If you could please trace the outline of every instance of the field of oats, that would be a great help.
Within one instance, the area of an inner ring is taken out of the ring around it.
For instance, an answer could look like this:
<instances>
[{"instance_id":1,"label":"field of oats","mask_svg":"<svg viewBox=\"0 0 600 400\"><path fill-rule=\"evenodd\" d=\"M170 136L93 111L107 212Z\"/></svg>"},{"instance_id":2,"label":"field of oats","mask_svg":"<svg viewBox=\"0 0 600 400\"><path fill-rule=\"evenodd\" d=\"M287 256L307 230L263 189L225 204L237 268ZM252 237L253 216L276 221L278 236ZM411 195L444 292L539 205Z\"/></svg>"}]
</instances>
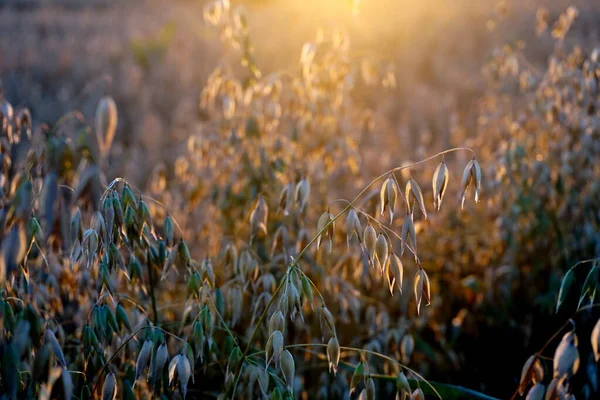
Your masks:
<instances>
[{"instance_id":1,"label":"field of oats","mask_svg":"<svg viewBox=\"0 0 600 400\"><path fill-rule=\"evenodd\" d=\"M469 0L413 2L405 0L129 0L5 0L0 2L0 399L422 399L599 399L600 299L595 299L600 280L600 4L591 0Z\"/></svg>"}]
</instances>

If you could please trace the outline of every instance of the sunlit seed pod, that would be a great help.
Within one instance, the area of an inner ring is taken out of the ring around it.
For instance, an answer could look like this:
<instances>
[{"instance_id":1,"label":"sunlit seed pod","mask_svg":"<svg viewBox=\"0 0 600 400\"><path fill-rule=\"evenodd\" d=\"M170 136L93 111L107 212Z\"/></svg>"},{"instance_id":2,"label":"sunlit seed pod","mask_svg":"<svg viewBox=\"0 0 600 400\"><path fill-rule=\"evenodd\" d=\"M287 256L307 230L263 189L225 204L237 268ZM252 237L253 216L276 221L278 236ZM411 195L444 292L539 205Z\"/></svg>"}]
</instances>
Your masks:
<instances>
[{"instance_id":1,"label":"sunlit seed pod","mask_svg":"<svg viewBox=\"0 0 600 400\"><path fill-rule=\"evenodd\" d=\"M375 253L382 275L385 266L387 262L387 259L389 254L388 247L388 243L386 237L381 232L376 240L375 249Z\"/></svg>"},{"instance_id":2,"label":"sunlit seed pod","mask_svg":"<svg viewBox=\"0 0 600 400\"><path fill-rule=\"evenodd\" d=\"M380 190L380 212L382 216L383 216L387 208L389 210L390 220L390 225L393 221L393 217L395 206L397 199L398 189L395 180L390 176L383 184Z\"/></svg>"},{"instance_id":3,"label":"sunlit seed pod","mask_svg":"<svg viewBox=\"0 0 600 400\"><path fill-rule=\"evenodd\" d=\"M536 384L543 381L544 379L544 369L540 360L541 359L536 359L533 365L533 373L532 380L534 384Z\"/></svg>"},{"instance_id":4,"label":"sunlit seed pod","mask_svg":"<svg viewBox=\"0 0 600 400\"><path fill-rule=\"evenodd\" d=\"M591 336L591 341L592 347L594 354L595 359L597 362L600 358L600 319L598 319L592 331Z\"/></svg>"},{"instance_id":5,"label":"sunlit seed pod","mask_svg":"<svg viewBox=\"0 0 600 400\"><path fill-rule=\"evenodd\" d=\"M115 374L111 372L106 377L104 381L102 393L102 400L115 400L117 393L117 387Z\"/></svg>"},{"instance_id":6,"label":"sunlit seed pod","mask_svg":"<svg viewBox=\"0 0 600 400\"><path fill-rule=\"evenodd\" d=\"M416 274L415 276L414 283L414 291L417 307L417 311L418 315L420 315L420 311L423 295L424 283L424 279L423 270L419 269Z\"/></svg>"},{"instance_id":7,"label":"sunlit seed pod","mask_svg":"<svg viewBox=\"0 0 600 400\"><path fill-rule=\"evenodd\" d=\"M353 236L357 237L359 241L361 240L362 230L360 220L356 211L354 208L351 208L347 215L346 224L346 229L347 243L348 249L350 245L350 241Z\"/></svg>"},{"instance_id":8,"label":"sunlit seed pod","mask_svg":"<svg viewBox=\"0 0 600 400\"><path fill-rule=\"evenodd\" d=\"M302 178L296 186L295 193L295 201L297 205L300 209L300 212L303 212L307 204L310 194L310 184L307 178Z\"/></svg>"},{"instance_id":9,"label":"sunlit seed pod","mask_svg":"<svg viewBox=\"0 0 600 400\"><path fill-rule=\"evenodd\" d=\"M410 400L425 400L424 392L423 392L421 388L417 388L412 394L410 398Z\"/></svg>"},{"instance_id":10,"label":"sunlit seed pod","mask_svg":"<svg viewBox=\"0 0 600 400\"><path fill-rule=\"evenodd\" d=\"M293 385L295 373L295 365L293 357L288 350L284 350L281 354L281 358L280 363L282 374L290 392L294 391L293 390Z\"/></svg>"},{"instance_id":11,"label":"sunlit seed pod","mask_svg":"<svg viewBox=\"0 0 600 400\"><path fill-rule=\"evenodd\" d=\"M134 385L136 380L142 375L143 371L148 365L153 346L152 341L146 340L143 344L138 356L136 363L136 369L135 374Z\"/></svg>"},{"instance_id":12,"label":"sunlit seed pod","mask_svg":"<svg viewBox=\"0 0 600 400\"><path fill-rule=\"evenodd\" d=\"M253 238L264 238L267 234L267 229L268 207L267 203L261 195L259 195L256 201L250 216L251 242Z\"/></svg>"},{"instance_id":13,"label":"sunlit seed pod","mask_svg":"<svg viewBox=\"0 0 600 400\"><path fill-rule=\"evenodd\" d=\"M367 380L365 387L366 391L366 399L369 400L374 400L375 398L375 385L374 381L370 376Z\"/></svg>"},{"instance_id":14,"label":"sunlit seed pod","mask_svg":"<svg viewBox=\"0 0 600 400\"><path fill-rule=\"evenodd\" d=\"M372 259L374 258L376 251L377 234L375 230L371 225L367 225L363 234L363 242L366 250L371 258Z\"/></svg>"},{"instance_id":15,"label":"sunlit seed pod","mask_svg":"<svg viewBox=\"0 0 600 400\"><path fill-rule=\"evenodd\" d=\"M327 347L327 353L329 369L330 373L336 374L340 358L340 346L338 340L336 336L332 336L328 342Z\"/></svg>"},{"instance_id":16,"label":"sunlit seed pod","mask_svg":"<svg viewBox=\"0 0 600 400\"><path fill-rule=\"evenodd\" d=\"M533 355L528 358L523 366L519 386L519 392L522 397L525 393L525 390L529 384L532 380L533 370L533 364L537 359L536 355Z\"/></svg>"},{"instance_id":17,"label":"sunlit seed pod","mask_svg":"<svg viewBox=\"0 0 600 400\"><path fill-rule=\"evenodd\" d=\"M406 184L405 195L406 202L408 206L409 212L411 215L413 212L413 206L415 200L419 206L422 213L426 220L427 214L425 204L421 188L418 184L414 179L410 179Z\"/></svg>"},{"instance_id":18,"label":"sunlit seed pod","mask_svg":"<svg viewBox=\"0 0 600 400\"><path fill-rule=\"evenodd\" d=\"M448 168L443 160L437 167L432 178L433 194L434 199L433 203L434 207L438 212L440 210L442 201L447 187L448 181Z\"/></svg>"},{"instance_id":19,"label":"sunlit seed pod","mask_svg":"<svg viewBox=\"0 0 600 400\"><path fill-rule=\"evenodd\" d=\"M393 252L388 255L389 270L388 273L393 277L393 281L398 289L402 296L403 276L403 265L400 258ZM393 286L391 286L390 289L391 294L393 295Z\"/></svg>"},{"instance_id":20,"label":"sunlit seed pod","mask_svg":"<svg viewBox=\"0 0 600 400\"><path fill-rule=\"evenodd\" d=\"M463 173L461 187L462 185L461 206L464 209L464 202L466 197L466 193L468 188L473 181L475 181L475 203L479 202L480 193L481 189L481 182L482 178L481 169L476 159L472 159L467 165Z\"/></svg>"},{"instance_id":21,"label":"sunlit seed pod","mask_svg":"<svg viewBox=\"0 0 600 400\"><path fill-rule=\"evenodd\" d=\"M350 387L350 395L355 391L361 380L363 380L364 376L364 364L360 361L356 366L353 373L351 380Z\"/></svg>"},{"instance_id":22,"label":"sunlit seed pod","mask_svg":"<svg viewBox=\"0 0 600 400\"><path fill-rule=\"evenodd\" d=\"M405 374L402 371L397 374L396 379L396 388L397 392L401 397L406 395L410 396L412 392L407 378Z\"/></svg>"},{"instance_id":23,"label":"sunlit seed pod","mask_svg":"<svg viewBox=\"0 0 600 400\"><path fill-rule=\"evenodd\" d=\"M553 364L554 377L561 379L565 374L568 378L577 372L580 363L579 354L577 347L578 342L577 337L574 332L569 332L564 335L555 352Z\"/></svg>"},{"instance_id":24,"label":"sunlit seed pod","mask_svg":"<svg viewBox=\"0 0 600 400\"><path fill-rule=\"evenodd\" d=\"M96 134L101 154L103 156L109 151L113 141L116 130L118 117L117 114L117 107L111 96L104 96L100 101L97 107L96 112L95 120Z\"/></svg>"},{"instance_id":25,"label":"sunlit seed pod","mask_svg":"<svg viewBox=\"0 0 600 400\"><path fill-rule=\"evenodd\" d=\"M318 223L318 229L317 249L319 248L321 243L323 239L329 239L329 251L332 250L335 225L332 214L328 211L327 211L320 216Z\"/></svg>"},{"instance_id":26,"label":"sunlit seed pod","mask_svg":"<svg viewBox=\"0 0 600 400\"><path fill-rule=\"evenodd\" d=\"M402 228L401 237L402 242L400 256L402 256L407 246L408 240L410 239L413 250L415 254L416 259L417 248L416 233L413 221L411 214L407 214L405 217Z\"/></svg>"},{"instance_id":27,"label":"sunlit seed pod","mask_svg":"<svg viewBox=\"0 0 600 400\"><path fill-rule=\"evenodd\" d=\"M282 331L282 333L285 329L285 320L284 316L282 312L278 310L274 313L272 315L269 321L269 336L270 336L277 330Z\"/></svg>"}]
</instances>

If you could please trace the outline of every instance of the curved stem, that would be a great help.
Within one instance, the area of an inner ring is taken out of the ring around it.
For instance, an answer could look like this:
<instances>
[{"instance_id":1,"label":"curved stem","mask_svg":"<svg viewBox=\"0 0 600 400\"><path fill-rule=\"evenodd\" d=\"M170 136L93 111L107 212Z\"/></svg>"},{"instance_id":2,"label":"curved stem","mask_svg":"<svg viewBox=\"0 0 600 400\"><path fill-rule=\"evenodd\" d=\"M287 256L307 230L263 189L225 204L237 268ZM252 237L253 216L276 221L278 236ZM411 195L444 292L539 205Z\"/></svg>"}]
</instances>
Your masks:
<instances>
[{"instance_id":1,"label":"curved stem","mask_svg":"<svg viewBox=\"0 0 600 400\"><path fill-rule=\"evenodd\" d=\"M300 252L297 256L297 259L301 259L302 256L308 249L329 227L333 223L350 209L375 183L389 175L399 171L423 164L431 160L449 153L463 150L472 152L474 155L474 151L470 148L464 147L457 147L443 151L417 162L405 166L397 167L387 171L375 178L368 184L363 189L347 206L330 220L309 242Z\"/></svg>"}]
</instances>

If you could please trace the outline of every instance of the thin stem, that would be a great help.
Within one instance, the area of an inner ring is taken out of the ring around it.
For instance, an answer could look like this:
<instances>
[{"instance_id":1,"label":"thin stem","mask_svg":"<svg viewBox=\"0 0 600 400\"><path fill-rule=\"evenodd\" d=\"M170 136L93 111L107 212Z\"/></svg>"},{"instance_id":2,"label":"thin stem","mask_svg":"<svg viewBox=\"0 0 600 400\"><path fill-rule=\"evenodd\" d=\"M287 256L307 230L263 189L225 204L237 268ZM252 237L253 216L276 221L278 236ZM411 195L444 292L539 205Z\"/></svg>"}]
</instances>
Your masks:
<instances>
[{"instance_id":1,"label":"thin stem","mask_svg":"<svg viewBox=\"0 0 600 400\"><path fill-rule=\"evenodd\" d=\"M331 219L325 225L311 240L300 252L297 256L297 259L301 259L302 256L314 242L316 242L321 235L340 217L353 207L356 202L377 182L390 174L419 165L423 164L431 160L449 153L464 150L474 153L472 149L464 147L458 147L443 151L417 162L405 166L397 167L385 172L374 179L368 184L363 189L346 207Z\"/></svg>"}]
</instances>

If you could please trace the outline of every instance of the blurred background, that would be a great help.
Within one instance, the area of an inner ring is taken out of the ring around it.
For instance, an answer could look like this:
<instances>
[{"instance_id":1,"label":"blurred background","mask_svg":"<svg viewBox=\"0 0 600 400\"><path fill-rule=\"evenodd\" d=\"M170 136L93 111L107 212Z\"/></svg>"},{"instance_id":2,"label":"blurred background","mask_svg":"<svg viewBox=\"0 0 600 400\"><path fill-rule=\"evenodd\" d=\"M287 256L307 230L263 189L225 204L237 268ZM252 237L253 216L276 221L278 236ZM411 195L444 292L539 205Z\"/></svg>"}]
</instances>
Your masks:
<instances>
[{"instance_id":1,"label":"blurred background","mask_svg":"<svg viewBox=\"0 0 600 400\"><path fill-rule=\"evenodd\" d=\"M443 217L422 227L420 246L438 300L422 325L417 326L417 367L429 379L462 385L502 398L509 398L517 387L523 362L542 345L571 314L554 311L563 272L577 261L600 256L599 137L598 111L579 99L581 92L589 93L593 105L599 100L595 91L584 92L586 74L566 73L584 68L600 38L600 2L556 0L450 1L362 0L276 0L232 1L232 6L245 6L255 59L264 76L276 71L296 73L303 43L315 40L319 28L335 28L346 32L351 41L350 57L360 61L362 80L355 82L352 90L353 108L360 111L365 126L353 126L359 168L350 185L335 176L316 178L333 184L325 199L352 198L359 186L389 168L420 159L450 146L473 146L487 177L482 202L465 218L455 200ZM120 175L140 188L149 188L158 164L169 188L178 175L176 162L186 155L191 135L204 135L211 125L199 107L202 91L215 67L234 65L240 53L220 40L219 32L202 20L205 2L196 0L87 0L0 0L0 77L6 98L16 107L29 107L36 124L54 124L64 113L77 108L91 123L100 97L109 92L119 108L119 122L109 164L109 180ZM369 85L369 70L386 77L388 69L395 82L382 85ZM422 186L429 186L431 171L422 171ZM458 166L450 176L457 187L461 171ZM571 24L567 10L571 6L578 11ZM455 161L463 166L468 160L467 155ZM571 120L586 120L575 129ZM541 89L550 87L555 92L550 96ZM383 299L387 288L378 287ZM389 314L399 319L399 311Z\"/></svg>"}]
</instances>

